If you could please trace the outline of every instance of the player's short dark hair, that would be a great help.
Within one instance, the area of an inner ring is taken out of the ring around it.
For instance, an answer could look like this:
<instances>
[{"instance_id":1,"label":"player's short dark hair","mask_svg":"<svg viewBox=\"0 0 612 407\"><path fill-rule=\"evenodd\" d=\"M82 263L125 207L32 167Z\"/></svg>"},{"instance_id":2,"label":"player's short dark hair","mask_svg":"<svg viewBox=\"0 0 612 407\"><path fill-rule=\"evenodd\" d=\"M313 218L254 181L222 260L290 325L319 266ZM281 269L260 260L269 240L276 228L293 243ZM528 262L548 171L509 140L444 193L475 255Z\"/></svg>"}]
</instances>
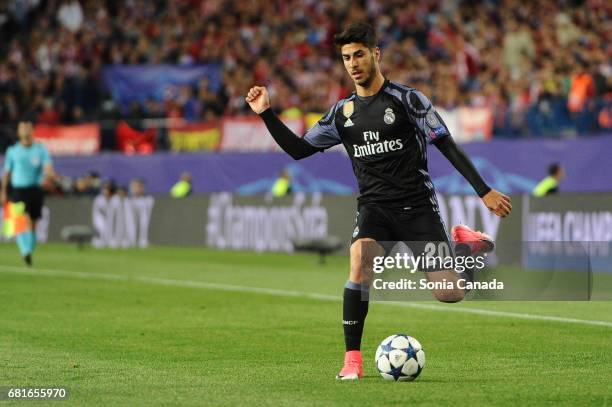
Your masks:
<instances>
[{"instance_id":1,"label":"player's short dark hair","mask_svg":"<svg viewBox=\"0 0 612 407\"><path fill-rule=\"evenodd\" d=\"M378 46L378 42L374 28L369 24L365 22L359 22L349 25L342 33L334 35L334 44L339 48L346 44L355 43L359 43L365 45L368 49L372 49Z\"/></svg>"},{"instance_id":2,"label":"player's short dark hair","mask_svg":"<svg viewBox=\"0 0 612 407\"><path fill-rule=\"evenodd\" d=\"M557 162L550 164L548 168L548 174L551 176L553 176L558 173L561 169L561 164Z\"/></svg>"}]
</instances>

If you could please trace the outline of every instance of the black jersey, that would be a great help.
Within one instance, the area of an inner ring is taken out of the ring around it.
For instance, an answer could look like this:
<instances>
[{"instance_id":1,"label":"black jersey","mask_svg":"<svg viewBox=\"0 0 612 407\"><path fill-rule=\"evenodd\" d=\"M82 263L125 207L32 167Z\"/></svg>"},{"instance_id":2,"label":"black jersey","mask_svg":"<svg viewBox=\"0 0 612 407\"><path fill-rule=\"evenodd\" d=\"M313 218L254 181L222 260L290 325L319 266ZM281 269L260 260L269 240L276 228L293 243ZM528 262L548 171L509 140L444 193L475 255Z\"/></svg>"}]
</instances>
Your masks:
<instances>
[{"instance_id":1,"label":"black jersey","mask_svg":"<svg viewBox=\"0 0 612 407\"><path fill-rule=\"evenodd\" d=\"M354 93L336 103L315 126L306 132L304 139L314 147L324 149L342 143L346 149L352 162L352 167L358 181L360 193L358 200L360 204L373 203L391 207L414 207L431 206L434 210L438 210L434 189L428 172L427 161L427 143L450 134L446 126L428 99L420 91L386 79L381 89L377 94L365 99L360 98Z\"/></svg>"}]
</instances>

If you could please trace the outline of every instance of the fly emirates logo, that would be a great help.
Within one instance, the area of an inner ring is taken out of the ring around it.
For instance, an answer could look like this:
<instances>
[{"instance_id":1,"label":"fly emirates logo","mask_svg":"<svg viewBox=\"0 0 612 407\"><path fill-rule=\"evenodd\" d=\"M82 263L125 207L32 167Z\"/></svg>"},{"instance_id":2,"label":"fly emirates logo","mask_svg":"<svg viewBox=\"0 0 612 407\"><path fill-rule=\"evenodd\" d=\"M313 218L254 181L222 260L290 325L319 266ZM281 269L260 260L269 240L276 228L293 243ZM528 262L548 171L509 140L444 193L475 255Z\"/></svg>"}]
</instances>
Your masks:
<instances>
[{"instance_id":1,"label":"fly emirates logo","mask_svg":"<svg viewBox=\"0 0 612 407\"><path fill-rule=\"evenodd\" d=\"M353 145L355 158L363 157L400 150L404 147L401 139L380 141L379 131L365 131L363 134L365 145Z\"/></svg>"}]
</instances>

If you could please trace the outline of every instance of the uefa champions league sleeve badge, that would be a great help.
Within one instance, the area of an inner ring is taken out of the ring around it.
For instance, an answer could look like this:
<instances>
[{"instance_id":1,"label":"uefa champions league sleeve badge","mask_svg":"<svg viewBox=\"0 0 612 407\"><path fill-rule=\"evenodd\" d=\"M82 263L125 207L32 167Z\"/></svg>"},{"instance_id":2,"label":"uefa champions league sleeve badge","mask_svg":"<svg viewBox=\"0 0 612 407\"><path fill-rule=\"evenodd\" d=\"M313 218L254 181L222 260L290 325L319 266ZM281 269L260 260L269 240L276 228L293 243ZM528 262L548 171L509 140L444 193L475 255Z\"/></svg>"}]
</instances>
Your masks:
<instances>
[{"instance_id":1,"label":"uefa champions league sleeve badge","mask_svg":"<svg viewBox=\"0 0 612 407\"><path fill-rule=\"evenodd\" d=\"M432 129L434 129L440 127L440 122L437 117L435 111L432 106L432 108L426 115L426 122L428 126Z\"/></svg>"}]
</instances>

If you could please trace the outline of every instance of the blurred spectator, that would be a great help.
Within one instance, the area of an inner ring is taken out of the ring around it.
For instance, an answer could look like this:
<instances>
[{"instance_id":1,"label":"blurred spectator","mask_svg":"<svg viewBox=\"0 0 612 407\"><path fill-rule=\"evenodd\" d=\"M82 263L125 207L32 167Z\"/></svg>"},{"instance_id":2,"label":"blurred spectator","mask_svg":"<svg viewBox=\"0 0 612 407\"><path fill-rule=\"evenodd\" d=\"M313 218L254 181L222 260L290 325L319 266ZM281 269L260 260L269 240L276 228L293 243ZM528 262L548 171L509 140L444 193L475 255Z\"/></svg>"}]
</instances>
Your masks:
<instances>
[{"instance_id":1,"label":"blurred spectator","mask_svg":"<svg viewBox=\"0 0 612 407\"><path fill-rule=\"evenodd\" d=\"M80 28L82 24L83 20L83 11L80 4L78 0L66 0L61 3L57 13L57 18L63 27L67 29L72 32L77 32Z\"/></svg>"},{"instance_id":2,"label":"blurred spectator","mask_svg":"<svg viewBox=\"0 0 612 407\"><path fill-rule=\"evenodd\" d=\"M134 178L130 183L129 188L130 192L130 196L135 197L140 197L145 196L147 195L144 180L143 180L139 178Z\"/></svg>"},{"instance_id":3,"label":"blurred spectator","mask_svg":"<svg viewBox=\"0 0 612 407\"><path fill-rule=\"evenodd\" d=\"M59 114L53 105L53 100L49 98L43 100L42 109L38 115L37 120L38 124L55 125L60 123L60 118Z\"/></svg>"},{"instance_id":4,"label":"blurred spectator","mask_svg":"<svg viewBox=\"0 0 612 407\"><path fill-rule=\"evenodd\" d=\"M595 83L593 77L589 71L589 67L587 61L580 61L578 64L579 68L577 73L572 76L568 97L567 105L573 122L576 129L579 133L590 133L591 127L596 123L595 102L594 98L596 93Z\"/></svg>"},{"instance_id":5,"label":"blurred spectator","mask_svg":"<svg viewBox=\"0 0 612 407\"><path fill-rule=\"evenodd\" d=\"M290 172L285 168L280 174L278 179L274 183L272 187L270 193L271 191L273 197L282 197L292 193L291 176Z\"/></svg>"},{"instance_id":6,"label":"blurred spectator","mask_svg":"<svg viewBox=\"0 0 612 407\"><path fill-rule=\"evenodd\" d=\"M122 185L121 185L116 188L116 196L122 199L128 197L128 188Z\"/></svg>"},{"instance_id":7,"label":"blurred spectator","mask_svg":"<svg viewBox=\"0 0 612 407\"><path fill-rule=\"evenodd\" d=\"M117 187L113 180L107 180L102 183L102 186L100 190L100 194L97 196L101 197L100 196L106 199L109 199L116 193Z\"/></svg>"},{"instance_id":8,"label":"blurred spectator","mask_svg":"<svg viewBox=\"0 0 612 407\"><path fill-rule=\"evenodd\" d=\"M527 73L522 71L525 66L525 60L531 60L535 55L535 46L531 32L527 24L518 22L515 18L510 18L508 24L507 30L504 36L503 44L504 60L505 67L510 73L511 78L515 80L519 79L521 75Z\"/></svg>"},{"instance_id":9,"label":"blurred spectator","mask_svg":"<svg viewBox=\"0 0 612 407\"><path fill-rule=\"evenodd\" d=\"M188 196L192 193L192 175L188 172L183 172L178 182L171 188L170 195L174 198L182 198Z\"/></svg>"},{"instance_id":10,"label":"blurred spectator","mask_svg":"<svg viewBox=\"0 0 612 407\"><path fill-rule=\"evenodd\" d=\"M579 113L585 110L587 103L595 94L595 84L592 76L588 71L588 66L586 62L581 62L579 71L572 77L568 98L568 108L571 113Z\"/></svg>"},{"instance_id":11,"label":"blurred spectator","mask_svg":"<svg viewBox=\"0 0 612 407\"><path fill-rule=\"evenodd\" d=\"M560 46L564 47L568 46L579 39L581 34L579 29L571 20L570 16L563 12L559 12L555 17L554 21L556 30L556 37L558 42Z\"/></svg>"},{"instance_id":12,"label":"blurred spectator","mask_svg":"<svg viewBox=\"0 0 612 407\"><path fill-rule=\"evenodd\" d=\"M191 87L187 85L185 85L180 88L178 99L178 104L180 107L182 117L189 121L194 121L198 119L198 104L197 100L193 95L193 91Z\"/></svg>"},{"instance_id":13,"label":"blurred spectator","mask_svg":"<svg viewBox=\"0 0 612 407\"><path fill-rule=\"evenodd\" d=\"M209 82L208 78L202 78L199 82L198 87L196 103L197 114L194 117L206 120L213 120L223 114L224 107L226 103L226 96L223 87L219 93L212 92L209 86Z\"/></svg>"},{"instance_id":14,"label":"blurred spectator","mask_svg":"<svg viewBox=\"0 0 612 407\"><path fill-rule=\"evenodd\" d=\"M536 197L542 197L547 195L554 194L559 192L559 182L563 179L565 175L563 167L558 163L554 163L549 166L548 172L548 176L539 182L532 192L532 195Z\"/></svg>"},{"instance_id":15,"label":"blurred spectator","mask_svg":"<svg viewBox=\"0 0 612 407\"><path fill-rule=\"evenodd\" d=\"M101 182L98 172L92 171L75 180L72 193L76 196L87 196L94 197L100 193L100 188Z\"/></svg>"}]
</instances>

